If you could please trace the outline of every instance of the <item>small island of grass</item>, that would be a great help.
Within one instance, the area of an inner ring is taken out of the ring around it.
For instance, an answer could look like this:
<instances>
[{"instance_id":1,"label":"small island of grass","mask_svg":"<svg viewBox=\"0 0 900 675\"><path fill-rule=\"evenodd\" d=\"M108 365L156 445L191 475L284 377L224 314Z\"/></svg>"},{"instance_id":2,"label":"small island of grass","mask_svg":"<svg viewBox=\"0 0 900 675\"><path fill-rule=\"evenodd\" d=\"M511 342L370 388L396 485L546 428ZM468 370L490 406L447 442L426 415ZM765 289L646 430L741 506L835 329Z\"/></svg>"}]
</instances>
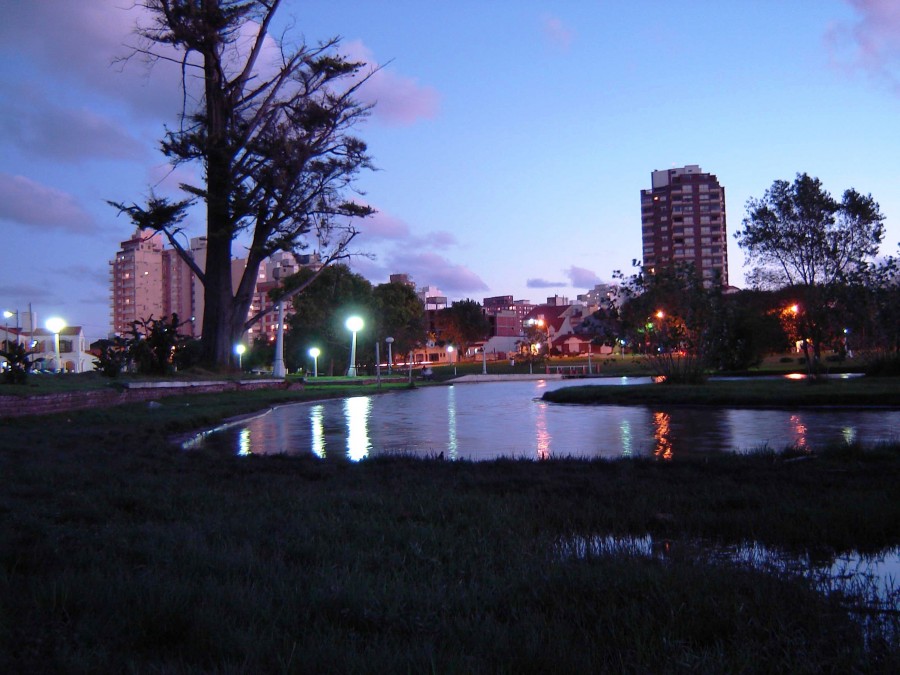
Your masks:
<instances>
[{"instance_id":1,"label":"small island of grass","mask_svg":"<svg viewBox=\"0 0 900 675\"><path fill-rule=\"evenodd\" d=\"M867 377L833 378L824 383L809 384L806 380L783 378L712 379L701 385L655 384L620 386L599 384L564 387L544 393L543 400L556 403L601 405L605 404L626 405L707 405L737 407L770 407L775 408L825 406L850 407L900 407L900 377L871 378Z\"/></svg>"}]
</instances>

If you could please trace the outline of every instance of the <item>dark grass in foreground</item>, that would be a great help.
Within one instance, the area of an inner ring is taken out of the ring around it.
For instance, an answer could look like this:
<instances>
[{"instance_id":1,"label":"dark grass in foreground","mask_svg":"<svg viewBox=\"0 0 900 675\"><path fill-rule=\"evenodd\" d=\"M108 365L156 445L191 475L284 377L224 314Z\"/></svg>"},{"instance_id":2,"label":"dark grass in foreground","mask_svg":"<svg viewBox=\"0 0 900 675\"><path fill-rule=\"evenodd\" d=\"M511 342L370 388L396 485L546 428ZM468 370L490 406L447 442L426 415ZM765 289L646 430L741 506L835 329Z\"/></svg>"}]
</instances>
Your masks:
<instances>
[{"instance_id":1,"label":"dark grass in foreground","mask_svg":"<svg viewBox=\"0 0 900 675\"><path fill-rule=\"evenodd\" d=\"M676 404L757 407L830 406L877 406L900 407L900 377L834 379L822 384L811 384L804 380L775 379L715 380L699 385L658 384L617 386L591 384L566 387L547 392L542 397L550 402L586 404Z\"/></svg>"},{"instance_id":2,"label":"dark grass in foreground","mask_svg":"<svg viewBox=\"0 0 900 675\"><path fill-rule=\"evenodd\" d=\"M796 463L772 452L660 463L651 460L455 463L391 457L357 463L309 458L217 456L209 452L178 452L166 441L173 431L240 409L242 402L213 396L168 400L152 412L144 406L3 422L0 450L0 666L2 672L597 672L896 672L900 664L897 644L876 633L868 646L840 598L824 598L803 582L691 558L665 562L622 556L570 559L557 554L560 539L613 533L731 541L757 540L775 546L875 550L900 544L900 447L844 448Z\"/></svg>"}]
</instances>

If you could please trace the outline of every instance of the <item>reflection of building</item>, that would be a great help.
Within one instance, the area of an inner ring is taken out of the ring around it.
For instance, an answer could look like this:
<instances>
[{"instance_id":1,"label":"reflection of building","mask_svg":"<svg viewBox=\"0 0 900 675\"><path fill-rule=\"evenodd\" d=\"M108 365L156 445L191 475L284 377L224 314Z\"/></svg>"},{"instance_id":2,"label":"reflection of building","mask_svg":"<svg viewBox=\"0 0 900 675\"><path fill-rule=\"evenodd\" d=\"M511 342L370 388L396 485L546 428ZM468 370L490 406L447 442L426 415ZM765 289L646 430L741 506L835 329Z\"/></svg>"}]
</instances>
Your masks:
<instances>
[{"instance_id":1,"label":"reflection of building","mask_svg":"<svg viewBox=\"0 0 900 675\"><path fill-rule=\"evenodd\" d=\"M728 285L726 224L724 191L715 175L703 173L698 165L689 165L684 167L652 172L652 188L641 192L641 210L643 253L643 264L646 268L667 267L680 263L692 263L707 286L718 276L723 287Z\"/></svg>"}]
</instances>

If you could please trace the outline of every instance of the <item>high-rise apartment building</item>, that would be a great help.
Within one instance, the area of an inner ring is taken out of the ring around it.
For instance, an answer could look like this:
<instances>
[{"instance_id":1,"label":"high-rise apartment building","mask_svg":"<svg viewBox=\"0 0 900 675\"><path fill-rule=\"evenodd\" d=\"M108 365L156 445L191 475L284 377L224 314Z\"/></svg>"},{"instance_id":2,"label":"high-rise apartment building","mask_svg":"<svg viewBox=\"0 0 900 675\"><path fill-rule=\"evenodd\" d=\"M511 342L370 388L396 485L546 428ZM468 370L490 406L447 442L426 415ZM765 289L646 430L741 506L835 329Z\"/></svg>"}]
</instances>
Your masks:
<instances>
[{"instance_id":1,"label":"high-rise apartment building","mask_svg":"<svg viewBox=\"0 0 900 675\"><path fill-rule=\"evenodd\" d=\"M162 235L156 234L149 236L138 231L128 240L121 242L121 248L110 263L111 305L112 333L123 335L129 332L134 321L152 318L158 319L176 313L183 320L188 320L193 316L192 287L192 275L190 270L173 249L164 249Z\"/></svg>"},{"instance_id":2,"label":"high-rise apartment building","mask_svg":"<svg viewBox=\"0 0 900 675\"><path fill-rule=\"evenodd\" d=\"M162 234L144 234L139 230L128 240L120 243L121 248L110 263L111 307L112 333L121 335L128 334L135 320L168 317L175 313L183 324L179 332L185 335L200 337L203 322L204 300L204 287L188 265L173 248L164 248ZM245 338L249 343L261 338L274 342L278 326L276 314L268 292L278 286L284 278L304 267L318 270L322 265L318 254L297 255L287 252L277 252L261 264L248 316L253 317L260 311L267 311L262 319L247 331ZM206 261L206 237L195 237L190 240L190 254L199 268L204 270ZM232 259L232 284L236 289L246 266L246 259ZM291 304L286 303L285 317L293 314Z\"/></svg>"},{"instance_id":3,"label":"high-rise apartment building","mask_svg":"<svg viewBox=\"0 0 900 675\"><path fill-rule=\"evenodd\" d=\"M645 268L667 267L682 263L693 264L707 286L717 279L724 286L728 286L728 271L725 202L724 189L713 174L703 173L698 165L688 165L683 167L652 172L652 189L641 191L643 262Z\"/></svg>"}]
</instances>

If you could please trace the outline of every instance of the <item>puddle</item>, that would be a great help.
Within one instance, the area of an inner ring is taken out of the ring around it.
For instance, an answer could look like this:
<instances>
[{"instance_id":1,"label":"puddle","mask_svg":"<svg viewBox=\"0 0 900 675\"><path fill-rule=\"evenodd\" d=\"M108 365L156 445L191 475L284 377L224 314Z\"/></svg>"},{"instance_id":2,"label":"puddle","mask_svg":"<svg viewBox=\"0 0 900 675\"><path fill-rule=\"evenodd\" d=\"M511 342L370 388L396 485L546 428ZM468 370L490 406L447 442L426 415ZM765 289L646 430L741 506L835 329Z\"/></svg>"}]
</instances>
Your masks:
<instances>
[{"instance_id":1,"label":"puddle","mask_svg":"<svg viewBox=\"0 0 900 675\"><path fill-rule=\"evenodd\" d=\"M598 556L630 556L659 560L690 559L742 566L772 574L806 579L815 590L827 596L838 596L847 610L869 634L879 633L900 637L900 547L893 547L872 555L849 552L831 555L815 553L794 553L754 543L725 545L699 540L681 540L659 539L648 535L641 537L619 537L607 536L566 538L557 542L557 554L562 558L588 558Z\"/></svg>"}]
</instances>

